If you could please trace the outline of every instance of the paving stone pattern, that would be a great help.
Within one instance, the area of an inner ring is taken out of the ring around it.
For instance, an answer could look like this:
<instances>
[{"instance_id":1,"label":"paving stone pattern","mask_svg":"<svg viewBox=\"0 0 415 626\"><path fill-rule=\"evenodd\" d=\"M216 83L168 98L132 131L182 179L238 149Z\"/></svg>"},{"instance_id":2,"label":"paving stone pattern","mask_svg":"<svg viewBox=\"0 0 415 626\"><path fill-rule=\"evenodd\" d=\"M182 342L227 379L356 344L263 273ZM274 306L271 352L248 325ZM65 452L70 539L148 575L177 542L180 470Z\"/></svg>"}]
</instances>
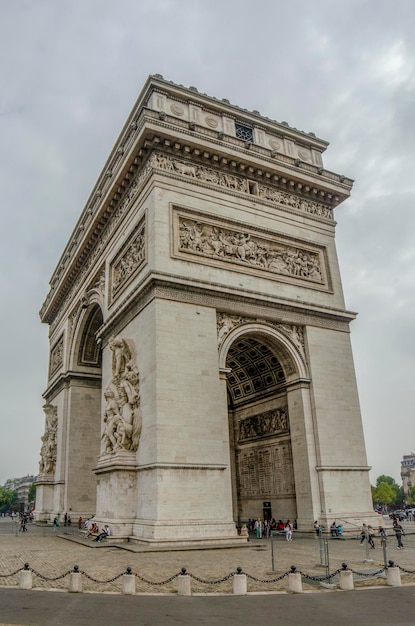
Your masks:
<instances>
[{"instance_id":1,"label":"paving stone pattern","mask_svg":"<svg viewBox=\"0 0 415 626\"><path fill-rule=\"evenodd\" d=\"M295 565L297 569L311 576L324 576L326 570L321 565L323 558L320 542L314 533L294 533L293 541L287 542L283 536L273 538L274 554L274 572L272 568L271 539L251 539L247 546L239 548L174 551L151 551L135 543L116 545L110 542L98 544L82 536L76 528L60 528L58 533L54 534L52 529L30 524L26 533L17 532L17 526L1 517L0 522L0 586L19 586L19 574L9 577L3 576L22 568L27 561L31 568L43 576L33 575L33 588L68 589L69 576L56 580L49 580L73 570L74 564L89 576L82 576L83 590L98 592L122 592L122 577L112 582L95 582L109 580L126 571L127 567L131 567L133 572L148 581L163 582L186 567L188 572L203 580L216 581L226 577L240 567L248 574L260 580L256 582L248 577L248 591L258 591L267 592L287 589L287 578L277 582L260 582L266 580L275 579ZM384 563L383 553L377 538L375 551L361 546L356 533L344 540L339 540L327 538L331 572L336 571L344 561L354 570L361 572L382 568ZM387 557L406 569L415 571L415 522L405 524L407 534L404 538L405 549L398 551L395 537L389 532ZM192 579L192 593L231 593L233 582L230 578L217 584L208 584ZM177 593L177 578L166 584L154 585L136 578L136 593ZM383 578L361 580L356 585L386 584ZM415 575L404 575L403 582L415 582ZM310 586L303 579L303 586L306 590Z\"/></svg>"}]
</instances>

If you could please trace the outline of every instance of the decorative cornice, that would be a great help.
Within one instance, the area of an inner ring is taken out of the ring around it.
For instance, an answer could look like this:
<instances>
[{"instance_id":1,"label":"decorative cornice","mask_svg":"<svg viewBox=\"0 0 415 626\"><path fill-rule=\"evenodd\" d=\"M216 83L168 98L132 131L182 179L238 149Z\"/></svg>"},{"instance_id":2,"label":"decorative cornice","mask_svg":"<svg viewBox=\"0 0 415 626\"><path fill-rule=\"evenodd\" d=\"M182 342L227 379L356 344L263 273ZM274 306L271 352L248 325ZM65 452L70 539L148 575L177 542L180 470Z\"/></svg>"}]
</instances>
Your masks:
<instances>
[{"instance_id":1,"label":"decorative cornice","mask_svg":"<svg viewBox=\"0 0 415 626\"><path fill-rule=\"evenodd\" d=\"M69 371L62 373L54 380L52 380L43 394L46 401L49 401L57 395L62 389L66 387L72 382L80 382L89 384L92 387L100 388L102 385L102 379L101 374L93 374L78 372L70 370Z\"/></svg>"},{"instance_id":2,"label":"decorative cornice","mask_svg":"<svg viewBox=\"0 0 415 626\"><path fill-rule=\"evenodd\" d=\"M334 471L356 471L360 472L364 471L367 472L371 470L373 468L370 466L316 466L316 468L315 468L317 472Z\"/></svg>"},{"instance_id":3,"label":"decorative cornice","mask_svg":"<svg viewBox=\"0 0 415 626\"><path fill-rule=\"evenodd\" d=\"M270 298L268 293L266 300L257 301L263 294L255 292L248 296L246 292L242 295L228 286L224 295L222 285L216 285L211 282L205 284L182 280L180 284L175 283L175 278L165 274L154 274L147 274L133 290L128 294L107 319L99 331L99 336L105 341L110 335L120 333L127 324L144 308L155 298L175 300L192 304L202 304L230 314L241 315L262 320L273 320L283 324L294 324L300 326L310 325L349 332L349 323L356 317L355 313L341 310L330 307L317 306L304 302L294 302L288 299L280 298Z\"/></svg>"},{"instance_id":4,"label":"decorative cornice","mask_svg":"<svg viewBox=\"0 0 415 626\"><path fill-rule=\"evenodd\" d=\"M304 186L309 188L309 193L317 198L320 192L332 195L334 205L348 196L352 181L312 165L254 144L248 147L235 137L220 136L213 130L201 127L193 130L188 122L149 108L148 104L152 93L159 88L173 97L186 96L188 102L195 101L219 107L224 110L237 112L238 117L249 116L257 124L276 127L279 133L292 134L321 150L328 144L309 135L248 112L190 89L175 85L156 76L149 78L113 149L95 186L51 279L51 289L40 312L42 321L51 323L64 302L71 284L78 283L79 272L85 275L84 266L90 267L103 245L101 239L116 228L118 222L117 217L111 219L123 204L134 177L146 158L159 129L164 137L163 141L172 141L174 150L178 139L189 138L178 148L186 155L190 149L195 158L196 145L203 143L203 156L208 148L213 151L212 160L220 162L230 151L240 155L242 166L247 167L248 162L257 161L252 173L254 177L261 176L263 168L271 170L264 173L265 177L275 175L275 168L287 172L280 177L282 182L290 187L298 185L304 177L307 181ZM235 162L230 159L230 167ZM108 222L113 225L109 229Z\"/></svg>"}]
</instances>

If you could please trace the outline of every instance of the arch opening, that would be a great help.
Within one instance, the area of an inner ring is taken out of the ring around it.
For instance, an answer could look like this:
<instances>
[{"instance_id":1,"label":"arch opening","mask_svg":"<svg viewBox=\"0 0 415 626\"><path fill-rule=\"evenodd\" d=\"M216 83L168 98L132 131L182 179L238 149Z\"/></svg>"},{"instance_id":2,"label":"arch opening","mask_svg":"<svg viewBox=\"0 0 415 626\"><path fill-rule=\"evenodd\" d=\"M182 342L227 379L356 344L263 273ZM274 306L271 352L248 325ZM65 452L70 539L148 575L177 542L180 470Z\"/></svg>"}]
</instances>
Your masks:
<instances>
[{"instance_id":1,"label":"arch opening","mask_svg":"<svg viewBox=\"0 0 415 626\"><path fill-rule=\"evenodd\" d=\"M228 348L226 357L228 409L234 519L238 525L259 517L263 519L297 519L297 513L287 391L287 356L272 338L255 332L249 332L235 338Z\"/></svg>"}]
</instances>

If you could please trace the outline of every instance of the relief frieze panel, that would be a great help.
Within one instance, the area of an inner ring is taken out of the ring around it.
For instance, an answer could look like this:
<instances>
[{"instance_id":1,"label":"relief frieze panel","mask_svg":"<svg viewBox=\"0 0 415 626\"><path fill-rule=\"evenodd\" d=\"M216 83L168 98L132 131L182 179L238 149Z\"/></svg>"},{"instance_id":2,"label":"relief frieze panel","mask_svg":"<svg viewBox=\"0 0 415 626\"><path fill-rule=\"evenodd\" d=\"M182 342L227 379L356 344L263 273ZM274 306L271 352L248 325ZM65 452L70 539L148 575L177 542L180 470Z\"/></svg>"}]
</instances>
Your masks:
<instances>
[{"instance_id":1,"label":"relief frieze panel","mask_svg":"<svg viewBox=\"0 0 415 626\"><path fill-rule=\"evenodd\" d=\"M130 281L139 271L146 261L146 242L145 221L143 218L126 243L116 257L110 264L110 303L116 299Z\"/></svg>"},{"instance_id":2,"label":"relief frieze panel","mask_svg":"<svg viewBox=\"0 0 415 626\"><path fill-rule=\"evenodd\" d=\"M319 288L328 288L325 254L322 248L280 236L266 236L249 229L225 225L219 222L209 222L204 218L193 216L178 215L175 252L181 255L191 256L195 259L201 257L225 264L229 264L261 271L271 276L298 282Z\"/></svg>"},{"instance_id":3,"label":"relief frieze panel","mask_svg":"<svg viewBox=\"0 0 415 626\"><path fill-rule=\"evenodd\" d=\"M271 410L254 416L250 416L239 420L238 425L237 434L238 442L243 442L259 438L283 434L289 432L288 407L284 407Z\"/></svg>"},{"instance_id":4,"label":"relief frieze panel","mask_svg":"<svg viewBox=\"0 0 415 626\"><path fill-rule=\"evenodd\" d=\"M270 185L259 184L247 177L219 170L194 163L189 163L164 153L155 152L151 156L148 163L154 168L181 175L206 183L234 191L256 196L264 200L298 211L326 219L333 220L333 211L324 204L279 189Z\"/></svg>"},{"instance_id":5,"label":"relief frieze panel","mask_svg":"<svg viewBox=\"0 0 415 626\"><path fill-rule=\"evenodd\" d=\"M64 341L63 334L58 340L51 350L50 354L49 371L49 379L62 367L63 363Z\"/></svg>"}]
</instances>

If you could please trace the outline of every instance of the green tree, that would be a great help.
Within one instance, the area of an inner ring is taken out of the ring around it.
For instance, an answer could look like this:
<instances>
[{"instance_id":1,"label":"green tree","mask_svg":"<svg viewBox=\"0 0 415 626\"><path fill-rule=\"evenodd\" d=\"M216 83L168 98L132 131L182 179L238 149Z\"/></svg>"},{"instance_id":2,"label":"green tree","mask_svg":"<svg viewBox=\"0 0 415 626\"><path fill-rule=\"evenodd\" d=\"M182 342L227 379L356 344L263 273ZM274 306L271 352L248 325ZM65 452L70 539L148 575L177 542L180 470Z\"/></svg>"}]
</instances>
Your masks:
<instances>
[{"instance_id":1,"label":"green tree","mask_svg":"<svg viewBox=\"0 0 415 626\"><path fill-rule=\"evenodd\" d=\"M394 478L386 475L380 475L376 481L376 486L372 491L372 496L375 503L386 505L395 506L403 502L403 488L397 484Z\"/></svg>"},{"instance_id":2,"label":"green tree","mask_svg":"<svg viewBox=\"0 0 415 626\"><path fill-rule=\"evenodd\" d=\"M35 483L32 483L30 486L28 493L28 499L29 503L35 502L36 498L36 488Z\"/></svg>"},{"instance_id":3,"label":"green tree","mask_svg":"<svg viewBox=\"0 0 415 626\"><path fill-rule=\"evenodd\" d=\"M410 504L414 504L415 502L415 484L413 487L412 485L406 497L406 502Z\"/></svg>"},{"instance_id":4,"label":"green tree","mask_svg":"<svg viewBox=\"0 0 415 626\"><path fill-rule=\"evenodd\" d=\"M378 487L380 483L386 483L392 486L397 486L397 484L394 478L386 475L380 475L376 480L376 487Z\"/></svg>"},{"instance_id":5,"label":"green tree","mask_svg":"<svg viewBox=\"0 0 415 626\"><path fill-rule=\"evenodd\" d=\"M17 496L18 497L16 492L5 488L6 487L0 487L0 507L4 506L9 507L13 505L17 500Z\"/></svg>"},{"instance_id":6,"label":"green tree","mask_svg":"<svg viewBox=\"0 0 415 626\"><path fill-rule=\"evenodd\" d=\"M396 497L396 492L390 484L381 482L376 488L374 488L373 494L373 498L374 502L383 505L390 505L394 504Z\"/></svg>"}]
</instances>

